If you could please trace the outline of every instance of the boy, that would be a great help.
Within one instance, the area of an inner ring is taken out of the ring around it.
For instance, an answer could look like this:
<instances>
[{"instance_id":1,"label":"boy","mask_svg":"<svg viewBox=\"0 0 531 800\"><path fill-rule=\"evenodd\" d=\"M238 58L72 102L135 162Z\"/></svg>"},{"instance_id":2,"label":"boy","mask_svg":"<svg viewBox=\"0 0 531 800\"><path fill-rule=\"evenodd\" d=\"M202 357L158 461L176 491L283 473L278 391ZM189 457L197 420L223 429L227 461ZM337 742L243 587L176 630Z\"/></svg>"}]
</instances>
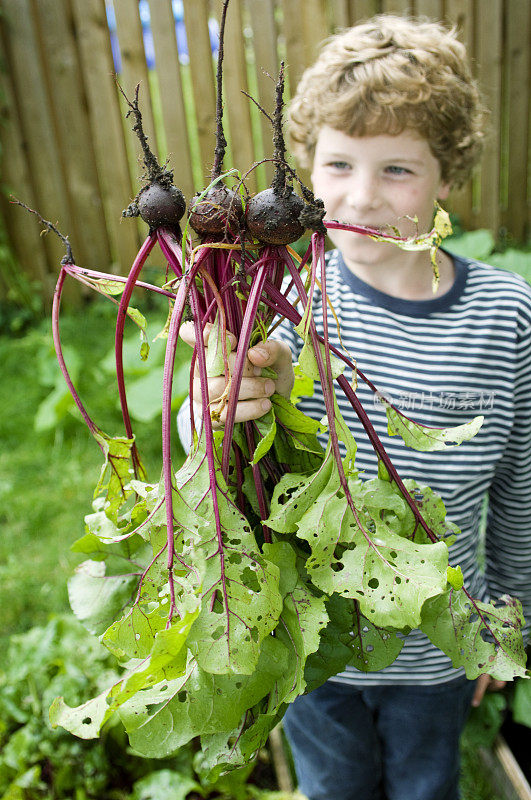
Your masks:
<instances>
[{"instance_id":1,"label":"boy","mask_svg":"<svg viewBox=\"0 0 531 800\"><path fill-rule=\"evenodd\" d=\"M473 441L442 452L418 454L388 436L385 414L362 383L357 393L400 474L428 485L442 496L449 517L462 530L451 550L452 563L461 564L471 594L484 599L506 593L530 601L531 546L531 290L519 277L439 251L440 285L433 295L428 252L409 252L344 231L329 232L336 249L327 255L327 291L340 322L343 343L374 383L408 414L423 424L441 427L457 425L483 413L486 422ZM461 43L441 25L382 15L330 39L314 66L305 72L290 108L290 131L298 163L311 168L314 193L324 201L328 218L387 230L394 225L403 236L430 230L435 202L446 198L452 186L463 182L481 154L483 115ZM458 798L459 738L471 701L478 705L486 688L501 688L503 683L483 675L474 686L418 631L411 632L396 662L380 672L363 674L351 668L310 694L297 699L285 716L285 729L291 744L301 791L311 800L451 800ZM302 343L286 322L273 339L250 350L236 421L258 418L270 408L269 397L275 390L288 396L293 382L292 356L295 361ZM356 466L369 479L376 475L375 457L357 418L338 392L338 404L358 443ZM486 550L487 576L481 576L477 561L479 525L485 491L490 494ZM314 396L300 401L300 410L320 420L324 413L323 395L316 384ZM221 377L209 381L210 397L219 397L225 385ZM271 365L278 375L277 381L259 376L262 367ZM334 319L329 315L330 342L340 347ZM322 333L322 314L316 297L315 321Z\"/></svg>"}]
</instances>

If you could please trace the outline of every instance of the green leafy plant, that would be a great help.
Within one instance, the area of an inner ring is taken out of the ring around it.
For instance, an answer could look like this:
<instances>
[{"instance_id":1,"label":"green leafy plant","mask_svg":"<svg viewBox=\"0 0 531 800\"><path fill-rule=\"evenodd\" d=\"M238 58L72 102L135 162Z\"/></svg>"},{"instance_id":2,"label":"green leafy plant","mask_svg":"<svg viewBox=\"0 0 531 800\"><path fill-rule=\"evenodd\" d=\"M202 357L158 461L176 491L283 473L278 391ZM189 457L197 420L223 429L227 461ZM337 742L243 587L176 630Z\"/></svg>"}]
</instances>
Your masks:
<instances>
[{"instance_id":1,"label":"green leafy plant","mask_svg":"<svg viewBox=\"0 0 531 800\"><path fill-rule=\"evenodd\" d=\"M224 800L297 800L298 795L282 794L266 787L275 783L271 769L263 775L261 788L254 783L250 767L237 771L213 783L201 782L193 767L194 749L191 745L182 749L175 758L163 760L138 759L129 747L122 725L107 724L100 740L88 742L75 739L64 731L52 730L48 718L48 705L58 692L78 703L118 675L112 655L94 638L87 639L85 630L73 617L64 615L54 618L47 624L12 637L7 652L6 666L0 670L0 800L99 800L103 797L113 800L157 800L168 795L174 800L217 798Z\"/></svg>"},{"instance_id":2,"label":"green leafy plant","mask_svg":"<svg viewBox=\"0 0 531 800\"><path fill-rule=\"evenodd\" d=\"M508 247L502 252L497 252L495 239L491 231L486 229L480 229L473 231L467 232L455 237L451 237L446 241L445 246L450 252L466 257L476 259L501 268L516 272L531 283L531 251L520 248Z\"/></svg>"}]
</instances>

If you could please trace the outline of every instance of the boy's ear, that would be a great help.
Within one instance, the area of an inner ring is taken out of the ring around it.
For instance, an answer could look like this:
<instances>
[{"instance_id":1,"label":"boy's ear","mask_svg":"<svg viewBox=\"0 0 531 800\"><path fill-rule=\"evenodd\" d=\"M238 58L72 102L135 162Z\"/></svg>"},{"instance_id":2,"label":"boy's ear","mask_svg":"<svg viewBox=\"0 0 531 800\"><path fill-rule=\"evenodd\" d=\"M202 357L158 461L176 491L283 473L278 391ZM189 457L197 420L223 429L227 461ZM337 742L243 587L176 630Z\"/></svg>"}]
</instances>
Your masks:
<instances>
[{"instance_id":1,"label":"boy's ear","mask_svg":"<svg viewBox=\"0 0 531 800\"><path fill-rule=\"evenodd\" d=\"M443 201L447 199L451 190L451 184L447 183L441 183L438 190L437 196L437 200L441 200Z\"/></svg>"}]
</instances>

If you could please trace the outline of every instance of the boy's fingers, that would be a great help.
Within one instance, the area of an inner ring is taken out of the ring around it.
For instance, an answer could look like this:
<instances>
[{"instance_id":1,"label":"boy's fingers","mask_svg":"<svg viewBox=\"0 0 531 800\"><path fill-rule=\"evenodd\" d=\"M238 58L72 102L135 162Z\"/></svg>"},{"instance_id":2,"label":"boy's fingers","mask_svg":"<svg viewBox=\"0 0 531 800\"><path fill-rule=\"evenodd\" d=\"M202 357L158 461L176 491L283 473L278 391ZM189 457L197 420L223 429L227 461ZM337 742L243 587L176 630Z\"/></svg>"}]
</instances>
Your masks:
<instances>
[{"instance_id":1,"label":"boy's fingers","mask_svg":"<svg viewBox=\"0 0 531 800\"><path fill-rule=\"evenodd\" d=\"M285 357L286 353L286 345L278 341L272 339L260 343L248 351L248 357L251 362L259 367L270 366L276 363L281 357ZM291 353L290 358L291 361Z\"/></svg>"},{"instance_id":2,"label":"boy's fingers","mask_svg":"<svg viewBox=\"0 0 531 800\"><path fill-rule=\"evenodd\" d=\"M275 382L268 378L243 378L241 384L238 402L253 399L258 399L271 396L275 390ZM221 396L225 390L226 386L225 380L223 376L209 378L208 385L209 397L212 402ZM193 397L197 403L201 403L201 389L199 380L194 380Z\"/></svg>"},{"instance_id":3,"label":"boy's fingers","mask_svg":"<svg viewBox=\"0 0 531 800\"><path fill-rule=\"evenodd\" d=\"M507 682L491 678L491 676L487 674L482 674L477 678L476 686L472 702L472 706L476 707L479 706L486 691L499 691L505 687L506 683Z\"/></svg>"},{"instance_id":4,"label":"boy's fingers","mask_svg":"<svg viewBox=\"0 0 531 800\"><path fill-rule=\"evenodd\" d=\"M246 358L243 369L242 376L244 378L258 375L257 374L256 369ZM235 355L231 353L228 359L229 370L231 374L234 368L235 360ZM199 375L199 371L197 359L196 358L195 367L195 376ZM209 377L209 382L214 378ZM222 377L224 381L224 375L218 377Z\"/></svg>"},{"instance_id":5,"label":"boy's fingers","mask_svg":"<svg viewBox=\"0 0 531 800\"><path fill-rule=\"evenodd\" d=\"M235 422L245 422L260 418L270 410L271 406L271 401L265 397L261 399L252 399L238 402L236 410ZM227 410L225 406L220 416L220 421L222 425L225 423L226 419ZM213 405L215 409L215 403Z\"/></svg>"},{"instance_id":6,"label":"boy's fingers","mask_svg":"<svg viewBox=\"0 0 531 800\"><path fill-rule=\"evenodd\" d=\"M186 322L181 325L180 332L180 337L189 345L193 347L196 342L194 322ZM211 323L207 323L203 332L203 341L205 345L207 345L212 325ZM229 341L232 350L236 349L237 342L236 338L232 333L228 332Z\"/></svg>"},{"instance_id":7,"label":"boy's fingers","mask_svg":"<svg viewBox=\"0 0 531 800\"><path fill-rule=\"evenodd\" d=\"M195 334L195 327L193 322L186 322L181 325L179 333L184 342L191 346L195 346L196 339ZM207 324L204 331L204 343L207 344L208 340L208 335L212 326L209 324Z\"/></svg>"}]
</instances>

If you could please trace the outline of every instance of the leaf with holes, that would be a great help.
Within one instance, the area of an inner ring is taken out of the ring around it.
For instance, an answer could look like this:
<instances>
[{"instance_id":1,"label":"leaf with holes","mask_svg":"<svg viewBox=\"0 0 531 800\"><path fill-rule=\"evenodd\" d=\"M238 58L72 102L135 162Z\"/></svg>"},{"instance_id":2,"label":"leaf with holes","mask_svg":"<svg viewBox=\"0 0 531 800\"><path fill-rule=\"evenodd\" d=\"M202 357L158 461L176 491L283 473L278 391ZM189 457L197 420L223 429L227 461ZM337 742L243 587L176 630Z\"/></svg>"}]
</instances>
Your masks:
<instances>
[{"instance_id":1,"label":"leaf with holes","mask_svg":"<svg viewBox=\"0 0 531 800\"><path fill-rule=\"evenodd\" d=\"M132 747L140 754L146 757L167 757L196 736L230 731L239 725L246 712L264 697L286 667L286 654L283 645L270 636L264 640L257 668L252 675L218 675L206 672L200 668L195 659L189 658L185 674L176 680L164 682L136 694L121 707L120 716L128 733Z\"/></svg>"},{"instance_id":2,"label":"leaf with holes","mask_svg":"<svg viewBox=\"0 0 531 800\"><path fill-rule=\"evenodd\" d=\"M423 519L431 531L440 541L444 541L448 547L453 544L459 532L458 527L447 518L445 506L440 496L429 487L424 485L419 485L414 479L405 479L404 484ZM398 512L397 508L386 508L383 512L381 518L396 534L405 538L411 538L418 544L430 544L431 540L426 533L425 529L418 525L411 509L404 501L395 484L388 483L389 488L402 503L402 511Z\"/></svg>"},{"instance_id":3,"label":"leaf with holes","mask_svg":"<svg viewBox=\"0 0 531 800\"><path fill-rule=\"evenodd\" d=\"M203 551L206 566L203 584L202 610L190 633L188 645L203 670L215 673L233 673L252 674L258 660L262 640L276 627L282 608L282 598L279 591L279 568L261 554L249 524L233 503L220 491L218 497L219 521L221 532L220 542L210 528L197 546Z\"/></svg>"},{"instance_id":4,"label":"leaf with holes","mask_svg":"<svg viewBox=\"0 0 531 800\"><path fill-rule=\"evenodd\" d=\"M446 572L448 564L448 550L443 543L420 545L396 535L377 515L374 520L361 504L356 518L345 498L338 495L330 498L318 498L298 523L297 535L308 542L312 551L306 563L306 568L313 583L328 594L336 592L358 601L362 613L376 626L402 628L406 627L415 628L419 624L422 605L427 598L442 593L446 587ZM352 494L356 497L354 484Z\"/></svg>"},{"instance_id":5,"label":"leaf with holes","mask_svg":"<svg viewBox=\"0 0 531 800\"><path fill-rule=\"evenodd\" d=\"M216 471L215 496L212 491L212 480L206 456L204 436L195 451L175 476L178 489L184 501L200 515L214 520L214 524L199 530L194 549L200 552L205 565L203 581L202 609L190 633L188 645L201 667L208 672L250 674L255 668L260 652L260 643L275 628L282 609L282 599L279 589L279 571L277 566L269 562L261 552L249 523L232 500L220 471Z\"/></svg>"},{"instance_id":6,"label":"leaf with holes","mask_svg":"<svg viewBox=\"0 0 531 800\"><path fill-rule=\"evenodd\" d=\"M360 612L358 603L354 600L354 625L351 635L350 646L352 650L352 656L348 664L363 672L371 672L381 670L393 663L402 649L404 642L398 635L396 631L386 629L375 626Z\"/></svg>"},{"instance_id":7,"label":"leaf with holes","mask_svg":"<svg viewBox=\"0 0 531 800\"><path fill-rule=\"evenodd\" d=\"M329 446L324 460L316 472L308 476L295 473L286 473L276 485L273 494L269 516L266 522L267 526L282 533L294 532L300 519L307 509L311 507L317 497L324 498L334 496L338 490L340 485L339 477L330 447Z\"/></svg>"},{"instance_id":8,"label":"leaf with holes","mask_svg":"<svg viewBox=\"0 0 531 800\"><path fill-rule=\"evenodd\" d=\"M407 446L419 451L434 451L445 450L450 446L454 446L470 440L477 434L484 420L484 416L477 416L468 422L451 428L442 429L425 426L406 417L382 399L387 414L389 435L399 435Z\"/></svg>"},{"instance_id":9,"label":"leaf with holes","mask_svg":"<svg viewBox=\"0 0 531 800\"><path fill-rule=\"evenodd\" d=\"M451 658L454 667L463 667L469 680L474 680L483 672L499 680L510 680L518 676L525 677L525 654L521 630L523 619L521 602L504 595L496 604L486 603L471 599L463 589L458 590L451 588L440 596L429 599L422 610L422 622L420 628L434 644Z\"/></svg>"},{"instance_id":10,"label":"leaf with holes","mask_svg":"<svg viewBox=\"0 0 531 800\"><path fill-rule=\"evenodd\" d=\"M351 644L354 621L353 614L353 601L336 594L326 597L325 607L329 620L326 626L320 633L319 648L307 657L305 668L305 679L307 686L306 691L309 692L321 685L329 678L343 671L349 662L352 656Z\"/></svg>"},{"instance_id":11,"label":"leaf with holes","mask_svg":"<svg viewBox=\"0 0 531 800\"><path fill-rule=\"evenodd\" d=\"M305 664L309 655L318 649L320 640L320 632L328 622L328 616L325 609L325 598L315 596L300 578L296 563L296 554L291 546L284 542L264 545L264 553L270 561L278 565L280 573L280 591L285 601L275 633L276 638L283 643L288 654L288 666L282 676L278 679L270 693L268 713L272 713L283 703L289 703L305 691L306 685L304 677Z\"/></svg>"},{"instance_id":12,"label":"leaf with holes","mask_svg":"<svg viewBox=\"0 0 531 800\"><path fill-rule=\"evenodd\" d=\"M104 497L105 505L105 514L116 523L119 509L132 493L129 483L134 476L132 453L134 439L129 439L125 437L110 437L98 430L93 435L102 449L105 458L97 485L94 491L94 498ZM144 476L143 468L140 468L141 476Z\"/></svg>"},{"instance_id":13,"label":"leaf with holes","mask_svg":"<svg viewBox=\"0 0 531 800\"><path fill-rule=\"evenodd\" d=\"M216 780L227 771L235 769L251 762L266 744L271 730L280 722L287 706L283 706L277 713L266 713L264 700L247 712L238 725L231 731L201 736L201 751L197 753L194 762L195 769L204 781L210 783Z\"/></svg>"},{"instance_id":14,"label":"leaf with holes","mask_svg":"<svg viewBox=\"0 0 531 800\"><path fill-rule=\"evenodd\" d=\"M186 667L186 655L185 644L188 631L196 616L196 612L192 612L171 629L158 632L152 655L133 668L126 671L120 680L91 700L75 708L68 706L61 697L55 699L50 710L50 722L54 728L59 726L84 739L96 738L105 722L119 709L121 705L136 695L142 690L164 680L170 680L182 675Z\"/></svg>"}]
</instances>

